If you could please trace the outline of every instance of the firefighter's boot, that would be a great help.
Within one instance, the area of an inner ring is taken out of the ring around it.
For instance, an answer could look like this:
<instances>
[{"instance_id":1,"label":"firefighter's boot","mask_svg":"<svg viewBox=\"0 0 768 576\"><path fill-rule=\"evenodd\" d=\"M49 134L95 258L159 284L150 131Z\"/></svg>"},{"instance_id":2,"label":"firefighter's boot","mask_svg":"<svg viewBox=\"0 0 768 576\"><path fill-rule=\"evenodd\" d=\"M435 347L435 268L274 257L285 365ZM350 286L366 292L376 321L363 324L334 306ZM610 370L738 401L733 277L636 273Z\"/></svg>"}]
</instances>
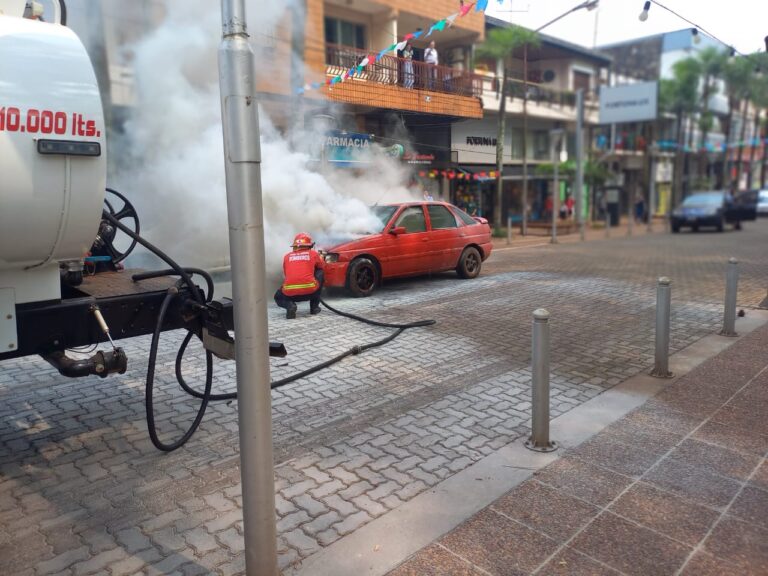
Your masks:
<instances>
[{"instance_id":1,"label":"firefighter's boot","mask_svg":"<svg viewBox=\"0 0 768 576\"><path fill-rule=\"evenodd\" d=\"M286 316L287 319L294 319L296 318L297 308L296 304L292 304L292 306L287 309Z\"/></svg>"}]
</instances>

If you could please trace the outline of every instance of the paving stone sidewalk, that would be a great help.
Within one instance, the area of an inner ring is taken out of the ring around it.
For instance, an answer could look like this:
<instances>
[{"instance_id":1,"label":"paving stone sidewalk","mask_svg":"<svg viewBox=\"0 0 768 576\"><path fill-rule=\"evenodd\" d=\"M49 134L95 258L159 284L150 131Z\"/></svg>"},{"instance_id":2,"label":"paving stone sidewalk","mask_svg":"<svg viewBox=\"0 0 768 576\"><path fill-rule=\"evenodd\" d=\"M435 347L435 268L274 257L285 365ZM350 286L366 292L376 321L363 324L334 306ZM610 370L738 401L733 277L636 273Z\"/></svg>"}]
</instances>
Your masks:
<instances>
[{"instance_id":1,"label":"paving stone sidewalk","mask_svg":"<svg viewBox=\"0 0 768 576\"><path fill-rule=\"evenodd\" d=\"M768 461L768 326L764 326L670 385L656 397L540 471L531 478L390 572L389 576L569 575L630 575L746 576L768 574Z\"/></svg>"}]
</instances>

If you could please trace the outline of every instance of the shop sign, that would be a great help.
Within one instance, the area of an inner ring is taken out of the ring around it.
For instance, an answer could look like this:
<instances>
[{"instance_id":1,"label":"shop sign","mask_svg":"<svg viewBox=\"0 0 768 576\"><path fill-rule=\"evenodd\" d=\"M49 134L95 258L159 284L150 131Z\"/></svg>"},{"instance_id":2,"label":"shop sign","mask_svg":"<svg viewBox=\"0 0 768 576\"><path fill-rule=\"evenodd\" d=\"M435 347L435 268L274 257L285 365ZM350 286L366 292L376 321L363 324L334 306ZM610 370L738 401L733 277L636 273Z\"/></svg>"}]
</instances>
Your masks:
<instances>
[{"instance_id":1,"label":"shop sign","mask_svg":"<svg viewBox=\"0 0 768 576\"><path fill-rule=\"evenodd\" d=\"M497 116L490 116L481 120L476 120L454 123L451 128L451 146L456 155L456 162L463 164L477 164L494 165L496 161L496 150L498 130ZM511 162L512 136L513 128L509 127L506 132L504 146L504 162Z\"/></svg>"},{"instance_id":2,"label":"shop sign","mask_svg":"<svg viewBox=\"0 0 768 576\"><path fill-rule=\"evenodd\" d=\"M608 87L602 87L600 91L600 103L599 118L601 124L611 124L655 120L657 116L658 88L658 82L645 82Z\"/></svg>"},{"instance_id":3,"label":"shop sign","mask_svg":"<svg viewBox=\"0 0 768 576\"><path fill-rule=\"evenodd\" d=\"M411 164L426 164L424 165L432 164L435 160L435 154L421 154L414 152L406 152L402 158L406 163Z\"/></svg>"},{"instance_id":4,"label":"shop sign","mask_svg":"<svg viewBox=\"0 0 768 576\"><path fill-rule=\"evenodd\" d=\"M336 130L332 130L327 133L325 139L325 155L327 162L342 166L367 163L370 161L369 152L370 154L372 143L372 136L368 134L353 133Z\"/></svg>"}]
</instances>

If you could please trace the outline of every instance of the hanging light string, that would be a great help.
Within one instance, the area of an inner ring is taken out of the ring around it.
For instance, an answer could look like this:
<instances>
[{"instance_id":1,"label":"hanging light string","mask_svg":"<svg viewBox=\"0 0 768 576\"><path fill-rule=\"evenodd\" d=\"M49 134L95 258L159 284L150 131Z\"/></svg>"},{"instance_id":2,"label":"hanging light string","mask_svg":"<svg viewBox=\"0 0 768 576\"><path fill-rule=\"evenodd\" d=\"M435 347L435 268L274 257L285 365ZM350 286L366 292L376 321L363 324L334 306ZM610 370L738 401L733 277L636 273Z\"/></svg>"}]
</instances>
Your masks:
<instances>
[{"instance_id":1,"label":"hanging light string","mask_svg":"<svg viewBox=\"0 0 768 576\"><path fill-rule=\"evenodd\" d=\"M700 31L727 47L734 55L738 54L742 56L748 56L740 52L731 45L725 42L715 35L700 25L685 17L674 10L655 0L646 0L642 11L639 17L640 21L645 22L648 18L648 13L652 4L656 5L674 15L680 19L693 26L692 33L694 37L698 36L698 32Z\"/></svg>"}]
</instances>

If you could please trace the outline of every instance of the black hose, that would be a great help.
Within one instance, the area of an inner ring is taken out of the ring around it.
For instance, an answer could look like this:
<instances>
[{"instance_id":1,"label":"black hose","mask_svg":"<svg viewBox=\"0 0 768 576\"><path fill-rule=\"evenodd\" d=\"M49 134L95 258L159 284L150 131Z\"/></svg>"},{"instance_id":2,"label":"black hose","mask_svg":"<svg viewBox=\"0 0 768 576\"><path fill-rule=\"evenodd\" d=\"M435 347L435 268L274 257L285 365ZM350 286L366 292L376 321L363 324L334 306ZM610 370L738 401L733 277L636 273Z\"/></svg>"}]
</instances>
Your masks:
<instances>
[{"instance_id":1,"label":"black hose","mask_svg":"<svg viewBox=\"0 0 768 576\"><path fill-rule=\"evenodd\" d=\"M158 436L154 416L154 403L153 394L155 370L158 348L163 321L172 300L178 296L178 287L169 288L161 306L151 343L147 373L145 400L146 415L149 435L154 446L163 452L171 452L185 444L192 436L201 422L206 410L211 394L213 371L212 353L206 350L206 370L205 389L201 397L202 399L200 407L192 424L181 438L171 443L163 443Z\"/></svg>"},{"instance_id":2,"label":"black hose","mask_svg":"<svg viewBox=\"0 0 768 576\"><path fill-rule=\"evenodd\" d=\"M206 281L207 287L207 293L205 297L205 302L211 302L214 294L214 282L209 273L201 269L195 268L186 267L181 268L190 275L199 275ZM178 275L175 269L167 269L165 270L151 271L135 274L131 277L134 282L161 277L165 277L174 275Z\"/></svg>"},{"instance_id":3,"label":"black hose","mask_svg":"<svg viewBox=\"0 0 768 576\"><path fill-rule=\"evenodd\" d=\"M190 275L180 266L166 254L149 242L121 223L105 210L102 215L109 220L112 224L128 235L168 264L182 279L189 289L192 295L198 303L203 304L204 300L192 281Z\"/></svg>"},{"instance_id":4,"label":"black hose","mask_svg":"<svg viewBox=\"0 0 768 576\"><path fill-rule=\"evenodd\" d=\"M329 310L335 314L371 325L380 327L401 328L405 329L417 327L423 327L436 324L436 320L426 320L403 324L393 323L388 323L371 320L366 318L349 313L341 311L331 306L325 301L321 299L320 302Z\"/></svg>"}]
</instances>

